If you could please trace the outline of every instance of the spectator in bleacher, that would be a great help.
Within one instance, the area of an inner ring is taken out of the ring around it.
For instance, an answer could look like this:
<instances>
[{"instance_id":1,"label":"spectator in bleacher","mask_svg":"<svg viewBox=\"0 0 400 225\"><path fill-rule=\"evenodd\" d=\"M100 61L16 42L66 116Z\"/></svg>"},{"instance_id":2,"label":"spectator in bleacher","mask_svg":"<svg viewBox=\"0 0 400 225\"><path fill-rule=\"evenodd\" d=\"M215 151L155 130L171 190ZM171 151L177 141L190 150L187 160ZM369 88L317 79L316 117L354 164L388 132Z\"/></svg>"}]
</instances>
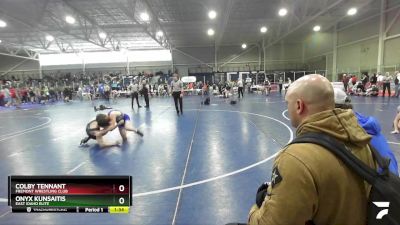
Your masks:
<instances>
[{"instance_id":1,"label":"spectator in bleacher","mask_svg":"<svg viewBox=\"0 0 400 225\"><path fill-rule=\"evenodd\" d=\"M2 91L4 105L5 107L9 107L11 104L11 96L10 91L8 87L8 85L4 85Z\"/></svg>"},{"instance_id":2,"label":"spectator in bleacher","mask_svg":"<svg viewBox=\"0 0 400 225\"><path fill-rule=\"evenodd\" d=\"M164 89L164 95L169 96L169 91L168 84L166 83L163 85Z\"/></svg>"},{"instance_id":3,"label":"spectator in bleacher","mask_svg":"<svg viewBox=\"0 0 400 225\"><path fill-rule=\"evenodd\" d=\"M66 85L63 92L64 102L70 102L68 101L72 100L72 90L67 86Z\"/></svg>"},{"instance_id":4,"label":"spectator in bleacher","mask_svg":"<svg viewBox=\"0 0 400 225\"><path fill-rule=\"evenodd\" d=\"M50 95L48 86L46 84L43 88L43 94L48 102L49 98L50 100Z\"/></svg>"},{"instance_id":5,"label":"spectator in bleacher","mask_svg":"<svg viewBox=\"0 0 400 225\"><path fill-rule=\"evenodd\" d=\"M33 103L35 102L35 95L34 88L32 87L30 87L28 91L29 95L30 102Z\"/></svg>"},{"instance_id":6,"label":"spectator in bleacher","mask_svg":"<svg viewBox=\"0 0 400 225\"><path fill-rule=\"evenodd\" d=\"M27 103L29 101L28 98L28 89L26 87L22 87L20 88L20 92L21 102L23 103Z\"/></svg>"},{"instance_id":7,"label":"spectator in bleacher","mask_svg":"<svg viewBox=\"0 0 400 225\"><path fill-rule=\"evenodd\" d=\"M156 84L153 84L152 96L153 95L157 95L158 96L157 90L158 90L156 86Z\"/></svg>"},{"instance_id":8,"label":"spectator in bleacher","mask_svg":"<svg viewBox=\"0 0 400 225\"><path fill-rule=\"evenodd\" d=\"M40 104L42 97L42 90L40 86L40 84L39 82L39 87L38 85L35 89L36 101L36 103Z\"/></svg>"},{"instance_id":9,"label":"spectator in bleacher","mask_svg":"<svg viewBox=\"0 0 400 225\"><path fill-rule=\"evenodd\" d=\"M364 87L366 86L369 80L368 76L366 74L362 74L362 80L361 81Z\"/></svg>"},{"instance_id":10,"label":"spectator in bleacher","mask_svg":"<svg viewBox=\"0 0 400 225\"><path fill-rule=\"evenodd\" d=\"M356 85L357 81L357 79L356 75L351 75L351 82L353 86Z\"/></svg>"},{"instance_id":11,"label":"spectator in bleacher","mask_svg":"<svg viewBox=\"0 0 400 225\"><path fill-rule=\"evenodd\" d=\"M377 83L377 76L375 72L371 77L370 81L371 85L376 85Z\"/></svg>"},{"instance_id":12,"label":"spectator in bleacher","mask_svg":"<svg viewBox=\"0 0 400 225\"><path fill-rule=\"evenodd\" d=\"M366 92L364 84L363 85L362 81L358 81L355 86L354 86L356 90L355 91L356 93L360 95L364 95L365 91Z\"/></svg>"}]
</instances>

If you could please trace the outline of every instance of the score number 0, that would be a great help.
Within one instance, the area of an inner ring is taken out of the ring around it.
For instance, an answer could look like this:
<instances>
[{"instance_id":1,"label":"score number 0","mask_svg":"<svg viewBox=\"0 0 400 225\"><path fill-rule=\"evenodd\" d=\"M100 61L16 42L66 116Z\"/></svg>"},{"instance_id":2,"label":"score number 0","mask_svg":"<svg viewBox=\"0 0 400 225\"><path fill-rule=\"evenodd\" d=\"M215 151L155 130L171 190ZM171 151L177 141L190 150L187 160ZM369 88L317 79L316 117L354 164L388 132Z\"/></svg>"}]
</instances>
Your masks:
<instances>
[{"instance_id":1,"label":"score number 0","mask_svg":"<svg viewBox=\"0 0 400 225\"><path fill-rule=\"evenodd\" d=\"M119 185L118 189L120 193L121 192L124 192L125 188L125 186L123 185ZM125 201L124 197L120 197L119 200L119 202L122 206L125 202Z\"/></svg>"}]
</instances>

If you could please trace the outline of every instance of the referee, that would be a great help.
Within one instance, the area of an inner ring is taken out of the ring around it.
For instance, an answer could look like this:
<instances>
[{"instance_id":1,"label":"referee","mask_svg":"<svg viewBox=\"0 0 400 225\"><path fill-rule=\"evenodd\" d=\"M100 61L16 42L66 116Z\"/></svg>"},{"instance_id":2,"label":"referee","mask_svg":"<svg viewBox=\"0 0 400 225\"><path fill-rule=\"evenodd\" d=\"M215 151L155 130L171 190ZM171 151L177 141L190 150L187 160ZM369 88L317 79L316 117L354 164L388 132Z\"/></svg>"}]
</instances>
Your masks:
<instances>
[{"instance_id":1,"label":"referee","mask_svg":"<svg viewBox=\"0 0 400 225\"><path fill-rule=\"evenodd\" d=\"M138 98L139 87L137 83L138 82L133 82L129 85L128 90L130 91L131 95L131 108L133 109L134 100L136 99L137 104L138 108L142 108L141 107L139 103Z\"/></svg>"},{"instance_id":2,"label":"referee","mask_svg":"<svg viewBox=\"0 0 400 225\"><path fill-rule=\"evenodd\" d=\"M179 80L179 75L175 73L173 76L173 80L171 83L172 94L174 101L177 114L179 117L179 113L183 114L183 105L182 101L183 93L183 84L181 80ZM178 101L179 99L180 110L180 112L178 108Z\"/></svg>"}]
</instances>

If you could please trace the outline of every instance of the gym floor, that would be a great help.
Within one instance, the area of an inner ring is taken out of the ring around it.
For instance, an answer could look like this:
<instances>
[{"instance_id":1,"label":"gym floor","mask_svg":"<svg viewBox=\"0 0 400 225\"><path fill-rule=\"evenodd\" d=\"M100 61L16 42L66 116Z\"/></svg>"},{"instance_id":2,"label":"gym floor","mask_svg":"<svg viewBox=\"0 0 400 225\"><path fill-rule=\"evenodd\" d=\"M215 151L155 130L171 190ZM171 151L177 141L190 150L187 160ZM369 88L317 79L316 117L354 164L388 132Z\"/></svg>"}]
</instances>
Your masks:
<instances>
[{"instance_id":1,"label":"gym floor","mask_svg":"<svg viewBox=\"0 0 400 225\"><path fill-rule=\"evenodd\" d=\"M295 131L290 125L283 96L273 92L269 97L244 93L246 97L234 105L229 104L229 99L211 98L211 105L201 105L202 98L198 96L184 97L184 116L177 116L172 98L151 98L149 110L144 108L131 110L130 99L121 99L110 105L130 115L135 127L139 127L144 133L143 139L134 133L128 134L128 142L121 146L100 150L92 139L88 146L80 147L79 143L85 134L85 126L96 115L90 102L61 103L43 106L23 106L20 110L0 109L0 220L0 224L66 224L119 224L162 225L166 224L193 225L219 225L231 222L245 222L250 208L255 201L255 192L261 183L270 179L273 160L279 150L294 137ZM7 204L7 176L12 175L131 175L133 179L133 205L129 214L12 214ZM396 98L368 97L351 97L355 110L366 115L373 115L380 121L382 129L398 159L400 159L400 136L390 134L393 119L400 101ZM106 140L120 139L119 132L116 130L106 136ZM97 106L104 102L95 102Z\"/></svg>"}]
</instances>

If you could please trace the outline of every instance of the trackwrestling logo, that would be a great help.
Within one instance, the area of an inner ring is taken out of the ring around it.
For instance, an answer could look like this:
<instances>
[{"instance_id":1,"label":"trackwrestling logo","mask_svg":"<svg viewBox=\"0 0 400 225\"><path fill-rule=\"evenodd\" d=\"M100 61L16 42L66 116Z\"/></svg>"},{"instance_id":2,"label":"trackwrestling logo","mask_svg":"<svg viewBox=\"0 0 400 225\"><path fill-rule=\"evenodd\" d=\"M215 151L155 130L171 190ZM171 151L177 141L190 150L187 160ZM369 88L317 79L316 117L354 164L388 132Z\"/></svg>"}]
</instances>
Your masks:
<instances>
[{"instance_id":1,"label":"trackwrestling logo","mask_svg":"<svg viewBox=\"0 0 400 225\"><path fill-rule=\"evenodd\" d=\"M376 219L381 219L386 215L388 214L389 210L389 208L390 202L373 202L373 204L380 208L386 208L384 209L383 209L377 214Z\"/></svg>"}]
</instances>

